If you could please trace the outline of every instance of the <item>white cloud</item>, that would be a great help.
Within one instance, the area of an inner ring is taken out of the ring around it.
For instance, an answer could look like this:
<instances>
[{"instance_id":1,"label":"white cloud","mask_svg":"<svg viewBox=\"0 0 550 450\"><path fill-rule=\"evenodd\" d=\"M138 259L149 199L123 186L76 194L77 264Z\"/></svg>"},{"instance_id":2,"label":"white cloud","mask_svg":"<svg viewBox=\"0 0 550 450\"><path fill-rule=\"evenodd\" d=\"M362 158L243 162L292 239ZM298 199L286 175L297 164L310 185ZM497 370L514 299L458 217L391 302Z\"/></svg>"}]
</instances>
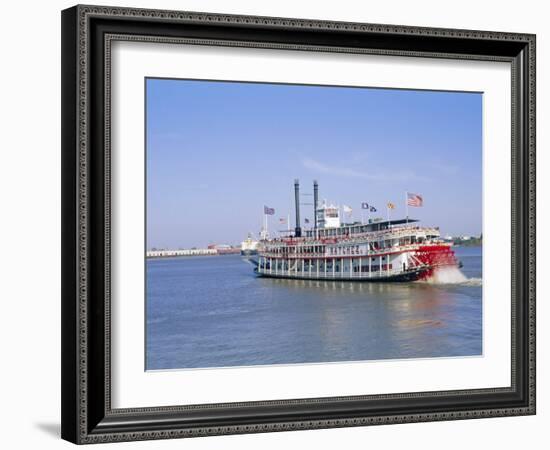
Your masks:
<instances>
[{"instance_id":1,"label":"white cloud","mask_svg":"<svg viewBox=\"0 0 550 450\"><path fill-rule=\"evenodd\" d=\"M303 166L307 169L312 171L336 176L367 179L373 181L426 181L428 178L416 174L410 170L396 170L388 171L375 169L377 170L371 172L348 167L328 164L309 158L304 158L302 161Z\"/></svg>"}]
</instances>

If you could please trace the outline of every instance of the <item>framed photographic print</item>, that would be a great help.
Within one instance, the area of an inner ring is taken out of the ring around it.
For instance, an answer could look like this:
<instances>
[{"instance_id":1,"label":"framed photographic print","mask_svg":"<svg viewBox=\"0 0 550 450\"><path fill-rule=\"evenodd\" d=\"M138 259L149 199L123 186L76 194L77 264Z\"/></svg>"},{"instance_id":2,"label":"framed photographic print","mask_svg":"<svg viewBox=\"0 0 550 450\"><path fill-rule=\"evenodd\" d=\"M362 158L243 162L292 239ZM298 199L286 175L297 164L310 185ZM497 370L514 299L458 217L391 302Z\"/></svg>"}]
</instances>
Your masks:
<instances>
[{"instance_id":1,"label":"framed photographic print","mask_svg":"<svg viewBox=\"0 0 550 450\"><path fill-rule=\"evenodd\" d=\"M62 223L62 436L75 444L535 414L535 35L91 6L76 6L62 12Z\"/></svg>"}]
</instances>

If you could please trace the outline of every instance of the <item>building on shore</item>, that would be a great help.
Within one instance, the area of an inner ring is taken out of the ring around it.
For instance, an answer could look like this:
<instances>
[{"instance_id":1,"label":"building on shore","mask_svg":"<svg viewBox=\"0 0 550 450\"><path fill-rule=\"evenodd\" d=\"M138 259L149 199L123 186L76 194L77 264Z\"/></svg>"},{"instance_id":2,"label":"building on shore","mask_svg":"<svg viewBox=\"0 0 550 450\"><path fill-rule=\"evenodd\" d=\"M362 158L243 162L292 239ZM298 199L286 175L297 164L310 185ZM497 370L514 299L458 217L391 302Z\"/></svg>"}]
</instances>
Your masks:
<instances>
[{"instance_id":1,"label":"building on shore","mask_svg":"<svg viewBox=\"0 0 550 450\"><path fill-rule=\"evenodd\" d=\"M176 257L183 256L196 256L217 255L219 252L215 249L206 248L208 249L192 248L194 249L186 249L170 250L166 249L158 250L151 250L146 252L146 257L149 258Z\"/></svg>"},{"instance_id":2,"label":"building on shore","mask_svg":"<svg viewBox=\"0 0 550 450\"><path fill-rule=\"evenodd\" d=\"M234 247L230 245L226 244L209 244L208 249L212 250L212 249L216 251L218 255L223 255L236 254L240 253L240 248L238 247Z\"/></svg>"},{"instance_id":3,"label":"building on shore","mask_svg":"<svg viewBox=\"0 0 550 450\"><path fill-rule=\"evenodd\" d=\"M225 244L211 244L206 248L176 249L153 249L146 252L146 257L149 258L177 257L192 256L212 256L219 255L240 254L240 247L233 246Z\"/></svg>"}]
</instances>

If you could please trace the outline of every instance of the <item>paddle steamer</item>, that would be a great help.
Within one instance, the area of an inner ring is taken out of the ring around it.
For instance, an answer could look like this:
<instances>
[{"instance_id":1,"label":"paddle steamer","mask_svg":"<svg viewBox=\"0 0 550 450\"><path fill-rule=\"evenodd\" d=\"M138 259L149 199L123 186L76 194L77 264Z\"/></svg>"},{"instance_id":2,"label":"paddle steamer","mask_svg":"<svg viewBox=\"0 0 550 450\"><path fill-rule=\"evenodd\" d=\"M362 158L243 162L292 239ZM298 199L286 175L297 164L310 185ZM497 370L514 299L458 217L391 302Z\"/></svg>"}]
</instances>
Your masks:
<instances>
[{"instance_id":1,"label":"paddle steamer","mask_svg":"<svg viewBox=\"0 0 550 450\"><path fill-rule=\"evenodd\" d=\"M255 270L259 276L277 278L377 282L403 282L429 279L439 268L460 266L450 244L441 239L438 227L429 227L419 226L419 221L408 217L396 220L371 220L367 223L358 222L348 223L341 223L339 208L326 202L318 203L318 184L314 181L314 218L312 227L305 229L301 228L300 220L299 181L295 180L295 191L296 227L288 235L276 238L262 238L258 244L258 258Z\"/></svg>"}]
</instances>

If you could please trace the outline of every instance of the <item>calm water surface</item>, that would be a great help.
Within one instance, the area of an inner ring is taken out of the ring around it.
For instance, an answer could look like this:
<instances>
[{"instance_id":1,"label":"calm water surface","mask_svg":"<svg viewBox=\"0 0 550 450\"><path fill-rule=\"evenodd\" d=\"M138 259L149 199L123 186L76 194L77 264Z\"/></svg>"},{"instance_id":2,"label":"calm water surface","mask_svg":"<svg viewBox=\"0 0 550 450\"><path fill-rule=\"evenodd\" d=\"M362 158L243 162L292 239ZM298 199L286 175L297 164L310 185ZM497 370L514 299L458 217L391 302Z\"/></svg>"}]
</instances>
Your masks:
<instances>
[{"instance_id":1,"label":"calm water surface","mask_svg":"<svg viewBox=\"0 0 550 450\"><path fill-rule=\"evenodd\" d=\"M195 368L407 358L443 357L480 355L482 351L482 289L481 285L482 253L480 247L457 247L455 252L464 265L462 271L468 281L455 284L406 283L402 284L338 282L263 279L254 276L252 266L238 255L147 260L146 368L151 369Z\"/></svg>"}]
</instances>

